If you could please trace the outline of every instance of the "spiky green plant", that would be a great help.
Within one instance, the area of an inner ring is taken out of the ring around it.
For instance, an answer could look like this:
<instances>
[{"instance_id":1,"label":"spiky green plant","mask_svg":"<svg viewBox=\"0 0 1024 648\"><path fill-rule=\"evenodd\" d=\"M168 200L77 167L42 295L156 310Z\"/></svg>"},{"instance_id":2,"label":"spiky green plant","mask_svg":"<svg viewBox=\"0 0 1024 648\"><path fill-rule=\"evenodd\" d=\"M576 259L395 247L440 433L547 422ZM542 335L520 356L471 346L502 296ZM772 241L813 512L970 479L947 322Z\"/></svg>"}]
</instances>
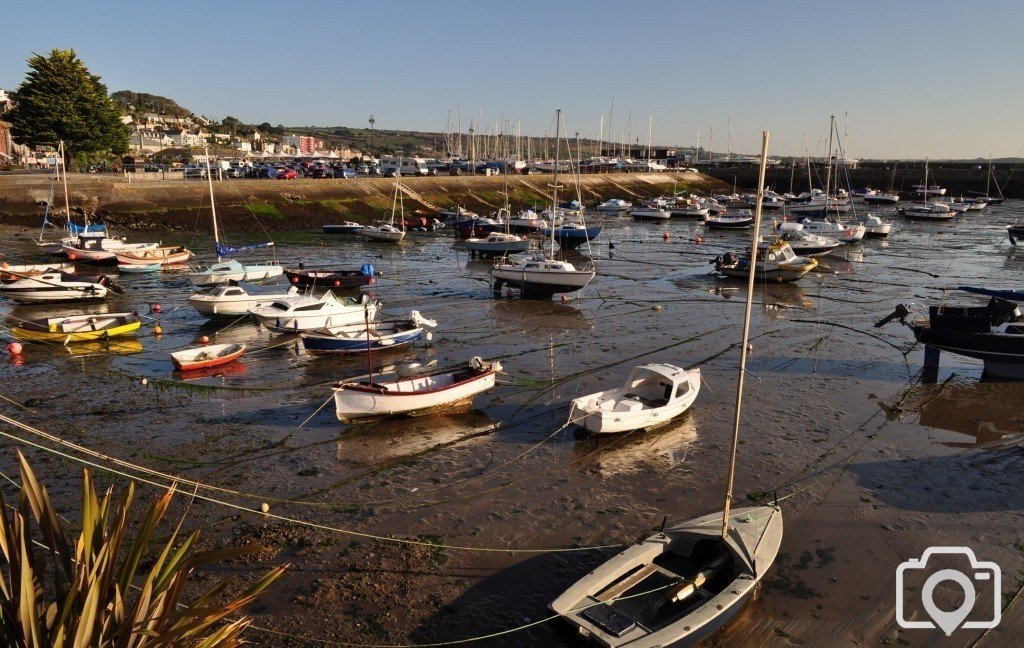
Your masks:
<instances>
[{"instance_id":1,"label":"spiky green plant","mask_svg":"<svg viewBox=\"0 0 1024 648\"><path fill-rule=\"evenodd\" d=\"M129 537L130 512L135 496L135 484L130 483L115 503L111 487L99 498L89 470L83 472L81 530L76 539L63 528L45 487L40 484L24 457L18 452L22 484L16 506L8 506L0 493L0 545L5 563L0 568L0 645L39 648L84 647L149 648L173 646L215 648L239 645L250 620L244 617L226 621L259 595L284 572L285 566L273 569L238 595L225 596L229 581L223 579L188 602L183 600L188 579L195 569L236 557L254 550L248 546L206 551L197 550L198 530L179 543L182 519L162 547L153 546L153 537L173 498L173 487L153 501L139 521L133 537ZM148 571L140 565L144 558L156 556ZM39 538L33 537L33 519Z\"/></svg>"}]
</instances>

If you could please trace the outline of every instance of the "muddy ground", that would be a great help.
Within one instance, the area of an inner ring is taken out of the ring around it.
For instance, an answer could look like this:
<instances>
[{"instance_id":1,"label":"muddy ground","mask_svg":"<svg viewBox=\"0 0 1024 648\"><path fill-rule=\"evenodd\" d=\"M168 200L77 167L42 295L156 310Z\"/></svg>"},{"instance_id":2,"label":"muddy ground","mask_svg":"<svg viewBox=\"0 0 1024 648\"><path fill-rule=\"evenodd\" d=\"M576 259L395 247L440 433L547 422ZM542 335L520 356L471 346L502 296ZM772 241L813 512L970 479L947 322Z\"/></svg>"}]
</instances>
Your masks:
<instances>
[{"instance_id":1,"label":"muddy ground","mask_svg":"<svg viewBox=\"0 0 1024 648\"><path fill-rule=\"evenodd\" d=\"M161 321L162 337L145 328L136 341L107 348L28 347L20 362L0 361L2 412L53 434L130 462L223 489L197 491L221 503L179 497L177 509L210 545L256 544L261 552L216 571L246 581L273 565L291 563L288 573L255 606L251 641L270 646L423 644L487 635L544 619L548 602L614 550L565 551L633 542L657 527L714 511L723 496L745 286L709 276L709 258L746 244L742 234L708 232L688 220L655 225L607 217L595 251L599 276L578 298L562 304L491 297L487 262L470 261L461 245L442 235L413 236L400 249L311 233L275 234L280 260L351 266L371 261L384 276L372 289L391 314L416 309L440 322L433 340L407 353L449 364L477 355L502 361L507 375L496 389L475 399L473 412L347 427L335 421L329 400L332 381L366 372L366 358L311 358L294 338L274 336L246 322L207 324L186 305L187 282L178 274L122 277L128 295L101 308L136 309ZM981 363L945 354L935 382L921 379L922 353L904 327L871 328L899 302L979 302L952 289L962 284L1020 287L1024 258L1001 240L1020 203L1012 203L944 225L900 223L889 241L872 241L823 260L820 270L794 285L757 286L736 493L740 502L760 492L778 495L786 519L782 550L756 599L730 627L705 643L720 646L969 645L982 631L901 630L895 621L896 567L933 544L964 546L1002 566L1001 597L1007 603L1022 585L1022 384L983 381ZM631 367L650 360L701 366L705 383L691 412L666 429L596 439L566 425L569 399L622 382ZM252 349L238 366L194 380L172 374L168 351L191 345L204 333L220 341L248 341ZM77 517L80 466L4 436L0 471L15 474L14 447L25 451L69 517ZM558 623L544 623L471 646L571 646ZM1014 645L1024 628L1019 600L978 646ZM4 260L30 259L36 252L19 229L5 229L0 236ZM10 318L41 317L50 309L3 306ZM182 233L177 241L208 252L204 236ZM257 511L262 502L291 522L265 516ZM30 434L4 426L0 432L31 440ZM908 609L924 618L913 590ZM398 353L373 358L384 365L404 356Z\"/></svg>"}]
</instances>

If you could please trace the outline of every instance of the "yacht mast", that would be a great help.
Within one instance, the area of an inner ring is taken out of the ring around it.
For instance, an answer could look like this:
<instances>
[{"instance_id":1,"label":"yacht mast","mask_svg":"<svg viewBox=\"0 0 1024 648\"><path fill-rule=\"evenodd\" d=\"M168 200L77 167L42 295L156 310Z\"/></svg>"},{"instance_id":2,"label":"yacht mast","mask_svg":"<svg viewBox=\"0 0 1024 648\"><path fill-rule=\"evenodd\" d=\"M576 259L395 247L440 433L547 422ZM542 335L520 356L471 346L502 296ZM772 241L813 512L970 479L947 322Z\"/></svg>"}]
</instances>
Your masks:
<instances>
[{"instance_id":1,"label":"yacht mast","mask_svg":"<svg viewBox=\"0 0 1024 648\"><path fill-rule=\"evenodd\" d=\"M555 155L553 171L553 201L550 227L551 231L550 252L550 258L554 260L555 232L555 222L557 214L558 200L558 172L560 148L560 134L561 114L562 110L559 107L556 111L556 120Z\"/></svg>"},{"instance_id":2,"label":"yacht mast","mask_svg":"<svg viewBox=\"0 0 1024 648\"><path fill-rule=\"evenodd\" d=\"M828 208L829 204L829 196L831 179L832 161L832 155L833 133L835 129L835 116L830 114L830 128L828 149L827 156L826 182L825 187L825 214L827 218L829 212Z\"/></svg>"},{"instance_id":3,"label":"yacht mast","mask_svg":"<svg viewBox=\"0 0 1024 648\"><path fill-rule=\"evenodd\" d=\"M62 140L59 145L59 149L56 162L60 165L61 174L63 179L64 196L66 211L66 216L69 223L71 220L67 179L67 171L64 157L65 154L64 144ZM86 213L84 217L84 221L87 231L88 227L88 214Z\"/></svg>"},{"instance_id":4,"label":"yacht mast","mask_svg":"<svg viewBox=\"0 0 1024 648\"><path fill-rule=\"evenodd\" d=\"M767 152L770 132L762 131L762 148L754 219L753 240L751 247L749 272L739 368L737 382L737 390L732 441L726 491L723 509L722 530L722 540L728 539L729 515L732 501L741 414L743 390L750 331L750 322L754 290L760 225L764 192Z\"/></svg>"},{"instance_id":5,"label":"yacht mast","mask_svg":"<svg viewBox=\"0 0 1024 648\"><path fill-rule=\"evenodd\" d=\"M206 163L206 173L208 181L209 191L211 203L212 222L215 244L215 248L217 252L217 259L219 263L221 260L219 244L219 235L212 180L212 176L210 164L210 156L207 148L204 147L204 152Z\"/></svg>"}]
</instances>

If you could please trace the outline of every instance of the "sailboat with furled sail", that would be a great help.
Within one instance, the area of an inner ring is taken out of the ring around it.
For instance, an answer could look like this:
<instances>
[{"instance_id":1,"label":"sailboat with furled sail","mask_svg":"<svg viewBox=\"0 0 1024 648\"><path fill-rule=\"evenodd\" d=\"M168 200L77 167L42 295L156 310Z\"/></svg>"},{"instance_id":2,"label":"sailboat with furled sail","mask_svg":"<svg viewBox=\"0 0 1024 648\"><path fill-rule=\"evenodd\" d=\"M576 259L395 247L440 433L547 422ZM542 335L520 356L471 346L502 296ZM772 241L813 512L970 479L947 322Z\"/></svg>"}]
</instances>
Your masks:
<instances>
[{"instance_id":1,"label":"sailboat with furled sail","mask_svg":"<svg viewBox=\"0 0 1024 648\"><path fill-rule=\"evenodd\" d=\"M777 504L731 509L753 294L759 225L764 193L768 132L764 132L756 211L748 286L738 377L731 450L723 510L666 529L629 548L593 570L551 603L549 607L595 644L606 647L659 648L689 644L709 635L730 620L753 595L755 588L776 559L783 533L782 513Z\"/></svg>"},{"instance_id":2,"label":"sailboat with furled sail","mask_svg":"<svg viewBox=\"0 0 1024 648\"><path fill-rule=\"evenodd\" d=\"M213 287L233 282L257 282L283 275L283 267L276 261L257 264L245 264L233 259L225 259L224 257L273 246L274 242L268 242L234 246L223 245L220 241L212 179L209 161L209 154L207 150L206 155L207 180L208 180L215 248L217 256L217 262L204 268L191 269L185 276L194 285L200 287Z\"/></svg>"},{"instance_id":3,"label":"sailboat with furled sail","mask_svg":"<svg viewBox=\"0 0 1024 648\"><path fill-rule=\"evenodd\" d=\"M528 298L534 297L549 298L555 294L574 292L582 289L592 281L596 273L591 265L578 270L571 262L555 258L554 249L556 237L556 228L551 226L546 234L550 234L550 249L548 254L528 252L506 256L496 260L491 272L494 292L499 295L504 285L519 288L521 297ZM556 214L558 210L558 159L560 152L560 144L561 108L556 113L556 153L554 169L551 214Z\"/></svg>"}]
</instances>

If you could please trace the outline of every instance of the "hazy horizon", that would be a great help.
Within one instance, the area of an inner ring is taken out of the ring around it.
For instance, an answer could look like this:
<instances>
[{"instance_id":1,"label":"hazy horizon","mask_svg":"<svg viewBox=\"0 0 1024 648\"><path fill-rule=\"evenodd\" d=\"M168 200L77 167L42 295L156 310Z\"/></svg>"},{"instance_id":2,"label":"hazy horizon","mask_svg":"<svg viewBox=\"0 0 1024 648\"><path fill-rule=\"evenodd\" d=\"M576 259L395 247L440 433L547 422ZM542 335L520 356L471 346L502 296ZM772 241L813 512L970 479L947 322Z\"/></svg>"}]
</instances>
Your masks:
<instances>
[{"instance_id":1,"label":"hazy horizon","mask_svg":"<svg viewBox=\"0 0 1024 648\"><path fill-rule=\"evenodd\" d=\"M1024 8L1015 4L934 2L788 3L779 6L753 2L704 4L657 2L627 6L605 2L543 4L531 0L487 13L479 4L458 1L439 6L397 2L381 13L379 5L315 2L292 8L265 2L202 6L201 11L171 11L139 3L111 2L100 8L61 0L48 4L44 21L36 8L22 2L6 8L9 27L0 46L0 87L13 91L23 81L30 54L71 47L111 91L130 90L168 96L196 113L219 119L230 115L251 123L365 127L372 112L378 129L444 132L450 113L454 131L460 104L463 130L494 131L496 122L521 123L523 135L552 135L554 108L563 107L566 132L597 139L603 113L605 134L614 127L616 142L629 127L629 142L645 143L651 114L653 143L672 146L694 146L700 130L701 146L723 152L758 153L761 130L772 131L771 156L825 155L829 114L835 114L851 158L963 159L1019 157L1024 146L1023 90L1012 72L1024 49L1016 33Z\"/></svg>"}]
</instances>

